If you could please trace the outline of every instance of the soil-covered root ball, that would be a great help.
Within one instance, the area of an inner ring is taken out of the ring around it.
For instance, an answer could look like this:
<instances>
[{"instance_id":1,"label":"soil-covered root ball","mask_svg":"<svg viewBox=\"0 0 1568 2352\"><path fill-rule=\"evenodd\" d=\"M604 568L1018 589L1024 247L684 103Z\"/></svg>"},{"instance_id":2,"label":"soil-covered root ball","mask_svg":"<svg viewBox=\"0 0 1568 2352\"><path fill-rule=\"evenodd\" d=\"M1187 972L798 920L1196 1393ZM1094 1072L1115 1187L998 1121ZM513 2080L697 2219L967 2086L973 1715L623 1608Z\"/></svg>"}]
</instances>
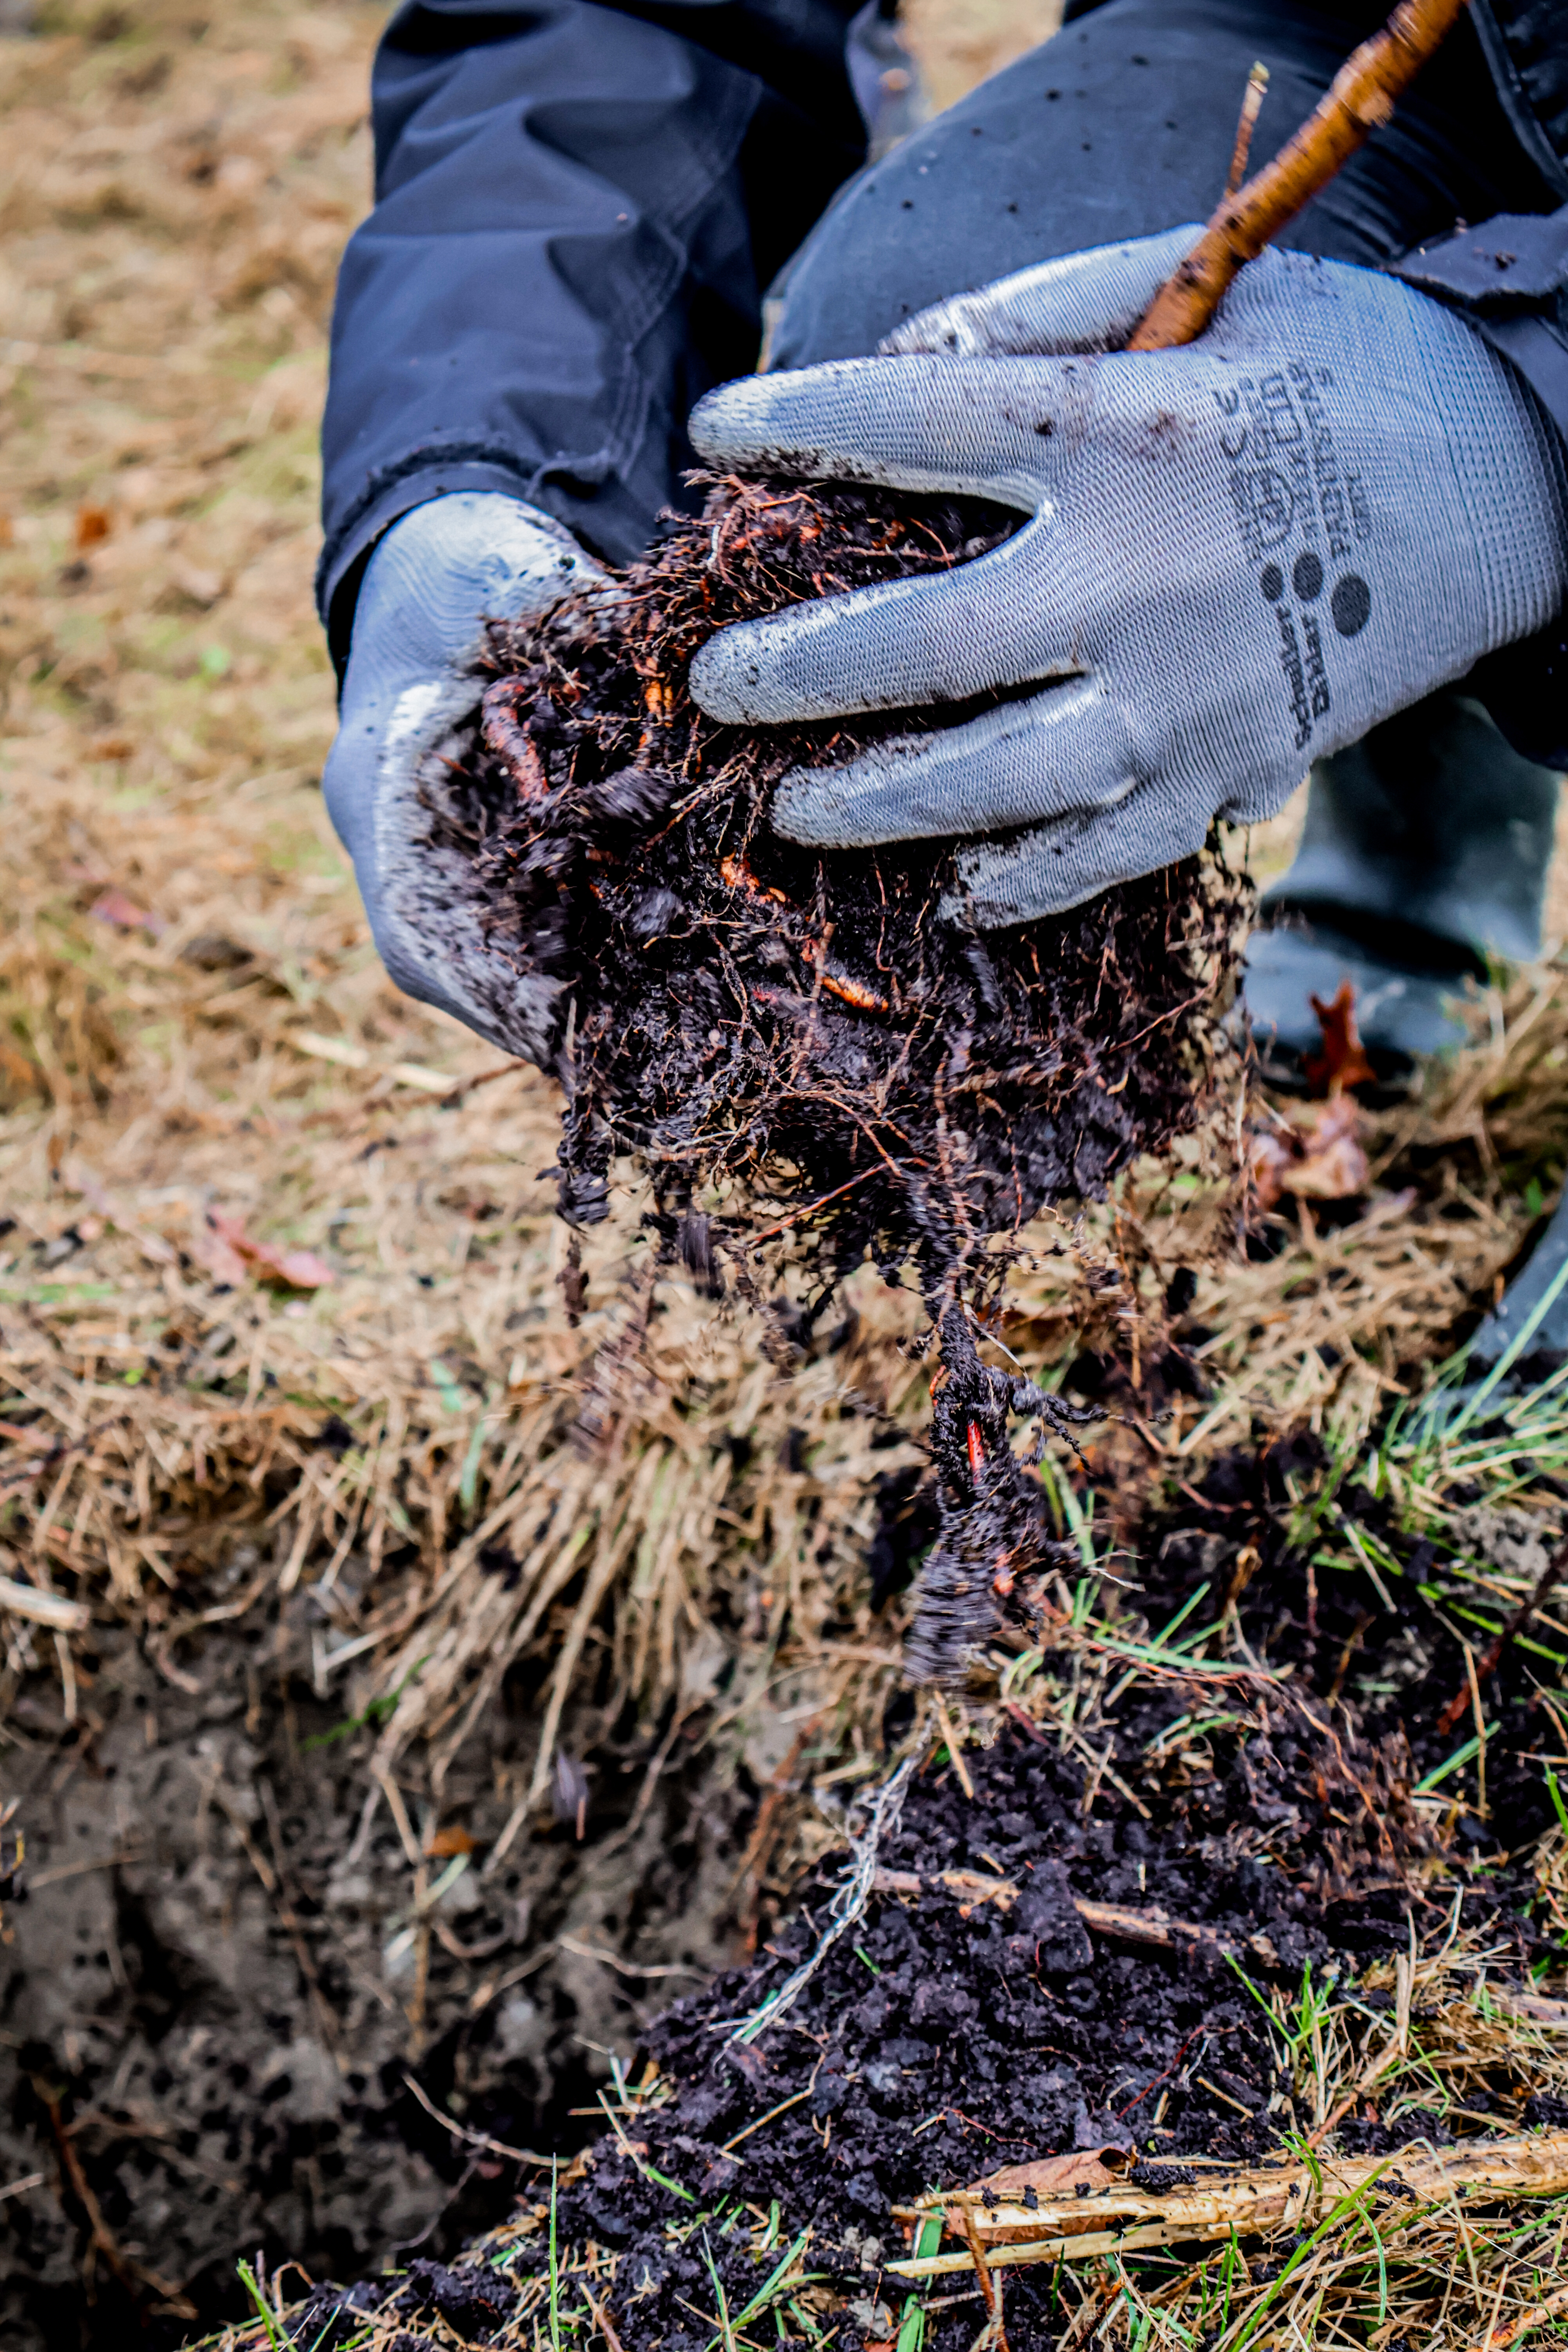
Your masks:
<instances>
[{"instance_id":1,"label":"soil-covered root ball","mask_svg":"<svg viewBox=\"0 0 1568 2352\"><path fill-rule=\"evenodd\" d=\"M1012 1234L1048 1202L1101 1196L1119 1169L1194 1127L1215 1098L1219 1011L1245 918L1246 886L1213 850L1050 919L991 932L941 911L960 892L949 845L822 854L783 840L768 824L772 789L788 769L838 761L877 739L951 724L984 705L765 730L720 726L696 708L686 683L691 656L717 628L807 599L952 565L999 544L1016 519L990 505L835 486L725 478L710 482L701 518L672 519L655 550L615 585L569 601L543 625L492 631L493 676L465 752L427 796L437 839L467 851L491 944L524 977L558 983L550 1062L567 1099L557 1174L562 1213L581 1225L605 1215L611 1160L635 1154L650 1175L664 1246L717 1281L714 1256L728 1257L750 1291L747 1252L781 1234L826 1293L868 1255L891 1280L911 1264L935 1318L998 1281Z\"/></svg>"},{"instance_id":2,"label":"soil-covered root ball","mask_svg":"<svg viewBox=\"0 0 1568 2352\"><path fill-rule=\"evenodd\" d=\"M1013 520L989 505L729 478L711 485L702 518L679 520L614 594L573 599L544 627L495 631L491 683L470 752L438 813L475 844L492 941L525 973L561 982L552 1064L569 1100L560 1165L563 1212L583 1223L602 1215L611 1156L638 1154L661 1200L679 1207L717 1187L726 1209L712 1235L733 1250L776 1218L758 1206L765 1195L823 1201L809 1234L829 1272L872 1254L889 1267L914 1256L927 1283L963 1259L978 1237L1022 1223L1048 1201L1100 1196L1118 1169L1194 1125L1213 1082L1215 988L1233 961L1244 889L1215 856L1185 862L1051 920L990 933L938 916L953 863L944 847L821 854L784 841L768 824L770 791L788 768L840 761L877 737L953 722L953 709L759 731L718 725L695 707L686 686L690 656L721 626L805 599L950 565L997 544Z\"/></svg>"}]
</instances>

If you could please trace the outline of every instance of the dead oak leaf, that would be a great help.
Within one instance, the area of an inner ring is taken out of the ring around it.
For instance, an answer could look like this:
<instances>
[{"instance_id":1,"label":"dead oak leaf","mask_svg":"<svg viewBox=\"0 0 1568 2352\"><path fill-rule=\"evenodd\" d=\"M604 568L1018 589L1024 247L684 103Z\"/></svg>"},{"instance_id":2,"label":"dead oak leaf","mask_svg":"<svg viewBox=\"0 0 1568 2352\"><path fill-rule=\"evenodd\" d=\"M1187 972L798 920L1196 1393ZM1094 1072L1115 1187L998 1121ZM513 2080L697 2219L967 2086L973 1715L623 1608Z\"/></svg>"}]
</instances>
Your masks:
<instances>
[{"instance_id":1,"label":"dead oak leaf","mask_svg":"<svg viewBox=\"0 0 1568 2352\"><path fill-rule=\"evenodd\" d=\"M1370 1169L1359 1134L1363 1113L1353 1096L1341 1092L1320 1104L1301 1104L1290 1118L1280 1118L1275 1126L1254 1134L1251 1148L1251 1174L1257 1205L1264 1211L1273 1207L1284 1192L1304 1199L1332 1200L1351 1198L1363 1191L1370 1181Z\"/></svg>"},{"instance_id":2,"label":"dead oak leaf","mask_svg":"<svg viewBox=\"0 0 1568 2352\"><path fill-rule=\"evenodd\" d=\"M1310 997L1310 1006L1319 1022L1323 1040L1321 1053L1305 1057L1303 1069L1314 1094L1331 1096L1374 1079L1375 1074L1360 1041L1355 1014L1355 989L1351 980L1343 980L1331 1001L1326 1003L1314 994Z\"/></svg>"},{"instance_id":3,"label":"dead oak leaf","mask_svg":"<svg viewBox=\"0 0 1568 2352\"><path fill-rule=\"evenodd\" d=\"M165 928L163 919L152 911L139 906L119 888L111 887L102 892L89 910L93 918L121 930L145 929L152 937L157 937Z\"/></svg>"}]
</instances>

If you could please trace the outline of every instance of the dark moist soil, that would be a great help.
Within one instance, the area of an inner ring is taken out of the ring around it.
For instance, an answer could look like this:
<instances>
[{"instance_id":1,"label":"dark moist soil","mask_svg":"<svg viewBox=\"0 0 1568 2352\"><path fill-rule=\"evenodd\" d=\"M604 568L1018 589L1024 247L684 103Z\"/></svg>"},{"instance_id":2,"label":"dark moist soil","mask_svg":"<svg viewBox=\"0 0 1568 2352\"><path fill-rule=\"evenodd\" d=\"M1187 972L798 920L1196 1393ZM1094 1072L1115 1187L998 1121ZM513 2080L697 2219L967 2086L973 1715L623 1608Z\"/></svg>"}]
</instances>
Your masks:
<instances>
[{"instance_id":1,"label":"dark moist soil","mask_svg":"<svg viewBox=\"0 0 1568 2352\"><path fill-rule=\"evenodd\" d=\"M1542 1949L1521 1853L1552 1819L1539 1754L1555 1743L1526 1659L1510 1651L1488 1689L1490 1819L1467 1811L1475 1782L1457 1778L1447 1817L1412 1804L1413 1783L1458 1741L1436 1722L1465 1666L1446 1617L1460 1595L1433 1547L1399 1538L1373 1497L1351 1488L1338 1498L1350 1519L1389 1544L1379 1581L1363 1568L1316 1568L1289 1539L1293 1501L1324 1468L1312 1444L1226 1456L1148 1541L1141 1607L1156 1625L1203 1584L1192 1625L1234 1600L1254 1654L1297 1670L1291 1683L1246 1690L1142 1681L1108 1727L1136 1806L1107 1771L1010 1716L990 1750L967 1752L973 1798L940 1750L878 1852L881 1888L782 2019L744 2047L729 2034L817 1943L839 1875L833 1863L805 1888L798 1916L758 1959L665 2013L641 2043L676 2093L598 2145L558 2197L558 2241L615 2252L609 2317L625 2352L708 2352L715 2333L711 2256L733 2313L755 2294L777 2256L754 2252L758 2226L776 2201L778 2250L809 2226L816 2321L848 2352L895 2334L904 2292L881 2266L906 2249L891 2207L1030 2158L1078 2148L1121 2147L1156 2188L1193 2156L1257 2161L1311 2119L1297 2115L1254 2000L1222 1958L1153 1949L1087 1932L1072 1897L1165 1914L1224 1937L1256 1980L1298 1991L1305 1965L1353 1969L1439 1930L1461 1888L1464 1920L1522 1969ZM416 2335L438 2315L468 2341L497 2334L550 2255L535 2218L476 2248L456 2270L421 2264L355 2293ZM1045 2352L1060 2332L1048 2265L1010 2274L1009 2337L1020 2352ZM1568 2120L1568 2109L1500 2067L1465 2103L1502 2128ZM1528 1567L1542 1541L1521 1517L1477 1512L1463 1538L1478 1556ZM930 2352L967 2348L984 2315L959 2281L927 2321ZM1150 1745L1191 1712L1217 1715L1249 1715L1154 1759ZM1394 2143L1373 2105L1342 2124L1341 2147L1378 2152ZM1437 2111L1403 2114L1396 2137L1452 2138L1451 2122ZM322 2289L292 2335L313 2342L334 2300ZM1003 1877L1023 1890L1011 1909L975 1895ZM784 2311L780 2342L807 2343L805 2322Z\"/></svg>"},{"instance_id":2,"label":"dark moist soil","mask_svg":"<svg viewBox=\"0 0 1568 2352\"><path fill-rule=\"evenodd\" d=\"M738 1939L736 1884L758 1794L743 1768L726 1779L699 1749L701 1713L679 1738L636 1834L625 1834L663 1724L619 1738L589 1717L563 1728L588 1797L580 1843L575 1821L532 1820L492 1877L479 1869L532 1769L538 1703L525 1671L457 1760L434 1814L416 1758L396 1770L416 1840L433 1820L449 1834L426 1876L449 1869L453 1832L476 1841L474 1861L434 1906L422 2020L416 2028L418 1948L406 1936L415 1877L384 1801L358 1847L370 1735L342 1738L343 1707L311 1689L311 1602L299 1591L282 1610L180 1642L170 1680L130 1636L101 1634L74 1727L42 1676L7 1698L0 1796L20 1801L0 1846L0 2185L42 2178L0 2202L0 2341L8 2352L169 2347L247 2311L234 2272L237 2255L345 2279L422 2254L443 2259L511 2208L519 2168L458 2143L417 2103L408 2074L437 2106L513 2147L571 2146L594 2126L570 2119L609 2077L604 2049L628 2044L671 1993L733 1957ZM620 1960L619 1969L555 1947L561 1934ZM26 1863L7 1877L20 1831Z\"/></svg>"}]
</instances>

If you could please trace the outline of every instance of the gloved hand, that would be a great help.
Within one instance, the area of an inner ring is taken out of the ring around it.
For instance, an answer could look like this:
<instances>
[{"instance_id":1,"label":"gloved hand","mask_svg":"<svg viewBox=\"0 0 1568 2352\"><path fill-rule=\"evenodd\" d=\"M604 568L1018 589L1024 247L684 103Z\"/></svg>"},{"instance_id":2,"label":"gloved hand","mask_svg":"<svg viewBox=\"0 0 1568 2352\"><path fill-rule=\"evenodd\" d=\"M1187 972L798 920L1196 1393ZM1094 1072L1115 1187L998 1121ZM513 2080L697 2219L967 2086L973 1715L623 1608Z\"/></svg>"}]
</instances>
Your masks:
<instances>
[{"instance_id":1,"label":"gloved hand","mask_svg":"<svg viewBox=\"0 0 1568 2352\"><path fill-rule=\"evenodd\" d=\"M773 822L790 838L829 846L957 836L961 893L947 908L994 927L1058 910L1198 849L1215 815L1252 823L1276 814L1310 763L1554 616L1568 582L1563 452L1530 393L1462 319L1392 278L1272 250L1243 270L1200 342L1173 352L1131 355L1119 349L1153 289L1198 235L1191 228L1034 268L908 321L874 358L749 379L711 394L694 412L691 438L710 463L988 497L1031 517L1003 547L951 571L832 597L720 633L691 667L695 698L716 719L766 724L924 705L998 691L1010 698L970 722L898 737L837 767L791 772L774 795ZM1037 356L1077 346L1104 356Z\"/></svg>"},{"instance_id":2,"label":"gloved hand","mask_svg":"<svg viewBox=\"0 0 1568 2352\"><path fill-rule=\"evenodd\" d=\"M503 1050L539 1060L547 1053L558 982L522 975L489 947L478 919L468 858L431 841L432 814L421 802L421 789L438 796L449 772L443 759L480 699L485 681L477 672L488 620L542 618L567 593L606 577L560 525L521 501L495 493L453 493L411 509L382 538L366 569L357 606L336 737L322 776L328 810L352 858L379 951L392 979L409 994L447 1011Z\"/></svg>"}]
</instances>

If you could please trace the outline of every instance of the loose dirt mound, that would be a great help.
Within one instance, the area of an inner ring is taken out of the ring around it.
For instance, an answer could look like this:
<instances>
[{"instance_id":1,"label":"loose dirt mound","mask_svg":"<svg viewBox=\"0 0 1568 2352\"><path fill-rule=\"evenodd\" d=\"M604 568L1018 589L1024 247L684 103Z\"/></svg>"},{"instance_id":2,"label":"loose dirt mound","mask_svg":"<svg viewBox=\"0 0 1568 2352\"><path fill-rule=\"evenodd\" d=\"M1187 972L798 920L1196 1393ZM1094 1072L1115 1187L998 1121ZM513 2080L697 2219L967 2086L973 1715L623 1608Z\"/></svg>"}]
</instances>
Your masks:
<instances>
[{"instance_id":1,"label":"loose dirt mound","mask_svg":"<svg viewBox=\"0 0 1568 2352\"><path fill-rule=\"evenodd\" d=\"M923 2193L1057 2152L1098 2151L1154 2192L1194 2177L1191 2168L1259 2160L1291 2141L1374 2153L1481 2132L1568 2125L1568 2059L1541 2032L1568 2015L1531 1983L1561 1934L1568 1850L1550 1759L1563 1762L1563 1723L1535 1666L1568 1633L1542 1617L1534 1661L1510 1645L1487 1681L1484 1789L1442 1725L1444 1704L1467 1674L1454 1540L1485 1548L1494 1580L1535 1574L1542 1528L1483 1514L1439 1545L1402 1533L1397 1510L1354 1485L1338 1490L1339 1541L1302 1551L1299 1496L1327 1492L1311 1446L1219 1463L1176 1520L1150 1531L1142 1602L1163 1633L1097 1618L1062 1586L1035 1649L1011 1661L1012 1697L980 1719L981 1748L922 1737L858 1829L850 1865L824 1871L765 1958L670 2011L645 2038L646 2067L617 2070L610 2133L569 2171L552 2208L536 2203L450 2272L426 2263L356 2294L356 2311L433 2344L443 2322L468 2339L523 2345L536 2325L634 2352L705 2352L718 2330L858 2351L914 2326L891 2263L906 2250L900 2216ZM1006 2325L1019 2352L1051 2342L1094 2281L1046 2264L1011 2274ZM909 2342L960 2352L985 2314L974 2278L944 2281ZM1424 2306L1419 2259L1400 2249L1401 2318L1415 2326ZM1250 2254L1249 2294L1268 2288L1300 2239ZM329 2321L333 2296L319 2290L291 2339ZM1527 2235L1542 2246L1564 2207L1551 2207ZM1176 2276L1164 2256L1139 2291Z\"/></svg>"}]
</instances>

